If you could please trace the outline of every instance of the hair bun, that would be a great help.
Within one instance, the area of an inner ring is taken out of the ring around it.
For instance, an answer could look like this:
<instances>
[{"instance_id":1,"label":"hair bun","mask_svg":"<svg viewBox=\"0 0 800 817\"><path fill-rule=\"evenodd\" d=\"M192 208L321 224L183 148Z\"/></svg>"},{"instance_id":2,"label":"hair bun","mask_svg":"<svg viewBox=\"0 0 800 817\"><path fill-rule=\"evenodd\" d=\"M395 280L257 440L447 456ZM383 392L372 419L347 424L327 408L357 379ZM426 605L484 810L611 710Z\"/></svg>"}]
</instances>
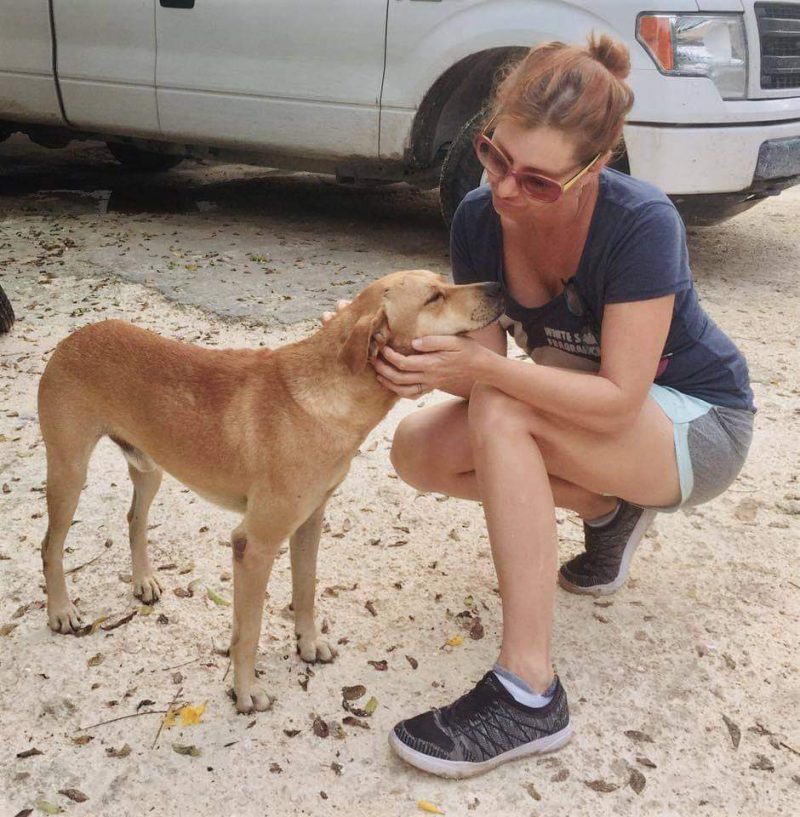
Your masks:
<instances>
[{"instance_id":1,"label":"hair bun","mask_svg":"<svg viewBox=\"0 0 800 817\"><path fill-rule=\"evenodd\" d=\"M599 62L618 79L624 80L630 72L630 58L628 49L624 44L611 38L607 34L602 34L598 37L593 33L589 39L587 51L591 57Z\"/></svg>"}]
</instances>

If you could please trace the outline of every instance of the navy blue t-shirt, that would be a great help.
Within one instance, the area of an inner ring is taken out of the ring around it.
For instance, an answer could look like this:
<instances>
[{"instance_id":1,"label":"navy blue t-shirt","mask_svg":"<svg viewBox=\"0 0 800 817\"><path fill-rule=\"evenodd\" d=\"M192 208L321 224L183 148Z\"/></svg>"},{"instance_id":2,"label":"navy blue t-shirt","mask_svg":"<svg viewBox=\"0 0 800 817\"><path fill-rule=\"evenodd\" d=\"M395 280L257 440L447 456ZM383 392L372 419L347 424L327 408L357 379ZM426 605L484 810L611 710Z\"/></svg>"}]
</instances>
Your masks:
<instances>
[{"instance_id":1,"label":"navy blue t-shirt","mask_svg":"<svg viewBox=\"0 0 800 817\"><path fill-rule=\"evenodd\" d=\"M601 172L599 192L583 253L576 272L559 295L541 307L527 308L516 302L505 287L501 225L486 184L470 192L460 204L454 216L451 235L451 254L454 282L460 284L497 280L505 289L506 309L500 323L537 362L597 369L600 361L600 332L605 304L644 300L675 293L673 316L655 382L722 407L755 410L746 361L737 347L708 316L698 301L689 265L684 225L672 202L654 186L608 168Z\"/></svg>"}]
</instances>

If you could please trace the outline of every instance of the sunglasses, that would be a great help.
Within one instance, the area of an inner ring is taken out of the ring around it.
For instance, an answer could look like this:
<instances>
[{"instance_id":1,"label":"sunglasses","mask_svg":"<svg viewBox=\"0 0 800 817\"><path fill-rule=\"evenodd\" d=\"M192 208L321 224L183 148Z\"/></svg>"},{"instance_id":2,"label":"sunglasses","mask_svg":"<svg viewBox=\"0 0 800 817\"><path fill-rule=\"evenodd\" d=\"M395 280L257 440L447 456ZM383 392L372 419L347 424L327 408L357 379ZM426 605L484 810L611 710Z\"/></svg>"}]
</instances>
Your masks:
<instances>
[{"instance_id":1,"label":"sunglasses","mask_svg":"<svg viewBox=\"0 0 800 817\"><path fill-rule=\"evenodd\" d=\"M531 171L516 171L512 169L511 162L500 149L486 134L494 120L492 120L474 141L475 152L480 163L489 174L500 181L509 175L513 176L521 192L532 200L548 203L554 203L594 166L602 154L598 154L582 169L563 184L542 174Z\"/></svg>"}]
</instances>

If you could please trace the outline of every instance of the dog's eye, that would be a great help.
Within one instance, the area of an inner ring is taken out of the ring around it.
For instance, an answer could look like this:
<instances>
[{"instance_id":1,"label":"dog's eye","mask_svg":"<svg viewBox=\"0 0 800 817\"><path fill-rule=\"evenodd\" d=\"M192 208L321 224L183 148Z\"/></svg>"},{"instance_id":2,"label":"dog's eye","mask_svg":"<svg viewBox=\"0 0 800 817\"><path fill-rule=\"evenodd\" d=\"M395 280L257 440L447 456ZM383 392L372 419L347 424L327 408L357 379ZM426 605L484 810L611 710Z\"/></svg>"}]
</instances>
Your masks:
<instances>
[{"instance_id":1,"label":"dog's eye","mask_svg":"<svg viewBox=\"0 0 800 817\"><path fill-rule=\"evenodd\" d=\"M437 291L427 300L425 305L431 304L443 299L445 295L441 291Z\"/></svg>"}]
</instances>

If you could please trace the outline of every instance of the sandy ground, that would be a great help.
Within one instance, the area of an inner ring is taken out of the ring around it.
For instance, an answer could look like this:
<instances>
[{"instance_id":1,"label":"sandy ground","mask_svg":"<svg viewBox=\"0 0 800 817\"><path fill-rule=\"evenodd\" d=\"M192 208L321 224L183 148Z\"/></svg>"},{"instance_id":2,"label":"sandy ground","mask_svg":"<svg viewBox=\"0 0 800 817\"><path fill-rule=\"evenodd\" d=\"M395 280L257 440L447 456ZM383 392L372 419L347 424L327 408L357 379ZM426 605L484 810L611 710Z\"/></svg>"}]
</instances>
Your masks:
<instances>
[{"instance_id":1,"label":"sandy ground","mask_svg":"<svg viewBox=\"0 0 800 817\"><path fill-rule=\"evenodd\" d=\"M510 764L473 781L444 781L408 768L390 752L385 737L395 721L460 696L495 660L499 640L499 601L480 507L416 491L396 479L387 456L392 432L401 416L438 397L402 402L370 436L330 507L320 552L318 610L340 652L335 664L307 668L294 653L288 557L278 560L270 583L259 665L275 702L271 712L239 717L227 695L230 608L213 602L201 587L191 598L173 593L197 580L224 600L231 599L229 536L237 517L207 504L167 477L151 511L151 554L168 591L152 611L132 599L125 515L131 495L125 462L114 445L100 442L67 544L68 585L88 621L137 613L127 624L79 638L54 635L47 629L38 545L44 532L44 452L37 426L35 396L39 376L54 345L79 325L118 316L173 338L215 346L279 345L315 330L312 318L335 299L390 269L417 266L447 269L446 240L432 196L399 190L339 191L326 181L234 168L187 167L166 183L144 183L115 173L98 153L56 154L44 171L35 166L45 152L12 153L0 189L0 279L21 319L0 350L0 814L47 813L48 805L76 815L415 815L426 800L448 815L792 815L800 796L798 641L800 579L797 574L800 413L797 346L800 191L790 192L718 228L692 231L690 246L698 289L709 312L737 340L749 358L759 410L752 454L739 480L724 496L687 514L661 515L637 555L628 587L606 601L558 593L553 654L570 699L575 738L555 756ZM374 696L378 707L358 725L343 724L342 687L366 686L359 708ZM160 729L162 714L172 703L207 704L200 724ZM102 190L120 186L145 198L127 213L104 208ZM581 547L581 528L573 515L558 512L563 558ZM152 204L186 192L213 205L182 211ZM473 638L460 624L465 610L482 621L483 638ZM196 746L197 756L178 754L174 746ZM76 789L89 799L77 804L67 792Z\"/></svg>"}]
</instances>

